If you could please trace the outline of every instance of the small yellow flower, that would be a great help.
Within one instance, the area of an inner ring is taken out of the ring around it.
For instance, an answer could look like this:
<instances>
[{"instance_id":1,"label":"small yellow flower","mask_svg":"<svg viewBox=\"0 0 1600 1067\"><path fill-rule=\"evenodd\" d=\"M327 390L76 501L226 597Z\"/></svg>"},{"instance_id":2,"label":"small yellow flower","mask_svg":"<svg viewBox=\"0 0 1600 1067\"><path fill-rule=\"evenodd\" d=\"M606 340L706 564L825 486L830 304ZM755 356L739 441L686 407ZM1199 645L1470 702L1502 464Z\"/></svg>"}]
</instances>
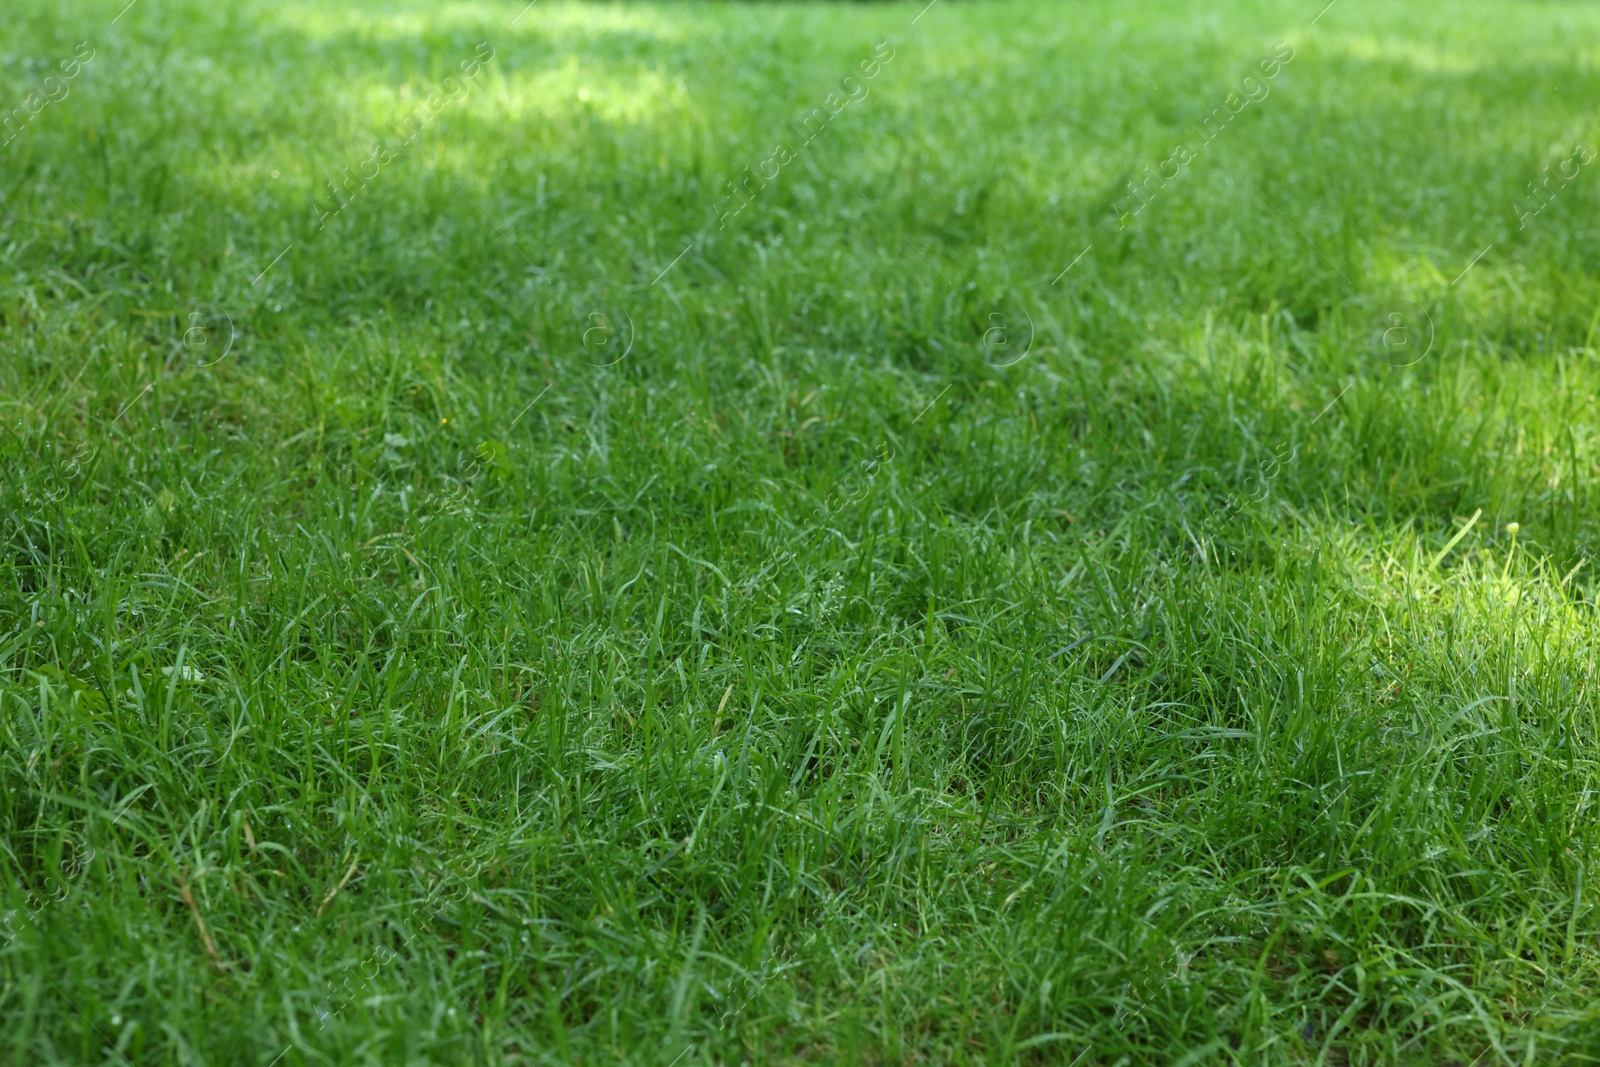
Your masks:
<instances>
[{"instance_id":1,"label":"small yellow flower","mask_svg":"<svg viewBox=\"0 0 1600 1067\"><path fill-rule=\"evenodd\" d=\"M1512 522L1505 525L1506 532L1515 538L1520 528L1520 524L1516 522Z\"/></svg>"}]
</instances>

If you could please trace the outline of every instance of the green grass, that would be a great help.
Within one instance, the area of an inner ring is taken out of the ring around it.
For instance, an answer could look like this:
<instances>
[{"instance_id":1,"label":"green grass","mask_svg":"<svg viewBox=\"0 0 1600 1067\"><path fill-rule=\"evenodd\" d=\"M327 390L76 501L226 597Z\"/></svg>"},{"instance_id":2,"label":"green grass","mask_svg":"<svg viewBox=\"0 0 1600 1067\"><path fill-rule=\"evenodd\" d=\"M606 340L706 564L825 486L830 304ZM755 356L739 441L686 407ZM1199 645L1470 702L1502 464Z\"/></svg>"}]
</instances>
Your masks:
<instances>
[{"instance_id":1,"label":"green grass","mask_svg":"<svg viewBox=\"0 0 1600 1067\"><path fill-rule=\"evenodd\" d=\"M0 1060L7 1063L1519 1064L1600 1062L1600 685L1593 557L1600 532L1600 166L1586 165L1534 215L1528 185L1600 139L1600 8L1558 0L1340 1L1313 24L1318 3L937 3L606 4L493 2L238 0L25 0L0 23L0 119L20 109L0 159ZM1294 54L1209 144L1197 129L1283 41ZM1127 224L1128 183L1183 144L1194 156ZM724 224L730 180L779 165L781 170ZM404 148L394 124L435 91L439 110ZM318 228L343 167L371 179ZM796 132L833 91L837 114L808 145ZM94 50L74 79L45 83L83 40ZM840 89L885 40L893 58ZM443 79L490 46L463 89Z\"/></svg>"}]
</instances>

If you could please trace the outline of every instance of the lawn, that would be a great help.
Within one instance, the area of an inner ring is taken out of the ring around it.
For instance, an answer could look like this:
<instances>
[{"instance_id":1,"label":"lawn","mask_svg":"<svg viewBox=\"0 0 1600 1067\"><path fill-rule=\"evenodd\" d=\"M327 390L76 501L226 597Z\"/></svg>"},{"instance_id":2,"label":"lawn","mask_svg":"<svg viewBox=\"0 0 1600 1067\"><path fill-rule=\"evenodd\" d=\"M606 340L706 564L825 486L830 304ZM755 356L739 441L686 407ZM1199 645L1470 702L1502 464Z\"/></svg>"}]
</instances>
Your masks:
<instances>
[{"instance_id":1,"label":"lawn","mask_svg":"<svg viewBox=\"0 0 1600 1067\"><path fill-rule=\"evenodd\" d=\"M1600 7L1571 0L1264 0L592 3L509 0L16 0L0 22L0 1054L4 1064L1399 1064L1600 1063L1600 622L1594 561L1600 531Z\"/></svg>"}]
</instances>

